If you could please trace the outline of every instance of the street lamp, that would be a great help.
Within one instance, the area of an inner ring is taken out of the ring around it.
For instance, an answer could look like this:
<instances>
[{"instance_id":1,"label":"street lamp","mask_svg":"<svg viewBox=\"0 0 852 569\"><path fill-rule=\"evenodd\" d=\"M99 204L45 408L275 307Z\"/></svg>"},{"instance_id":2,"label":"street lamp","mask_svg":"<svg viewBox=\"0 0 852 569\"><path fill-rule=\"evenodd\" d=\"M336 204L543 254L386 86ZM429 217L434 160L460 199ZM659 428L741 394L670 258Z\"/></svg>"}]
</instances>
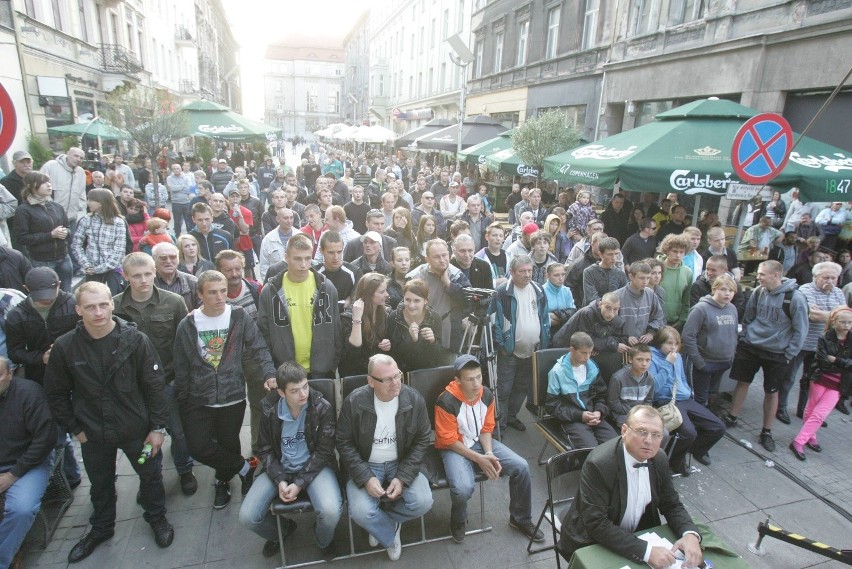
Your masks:
<instances>
[{"instance_id":1,"label":"street lamp","mask_svg":"<svg viewBox=\"0 0 852 569\"><path fill-rule=\"evenodd\" d=\"M460 90L459 115L459 121L457 137L456 171L460 171L460 167L459 154L462 149L462 129L465 116L466 71L467 66L474 61L475 57L458 33L444 39L452 52L449 56L452 62L462 70Z\"/></svg>"}]
</instances>

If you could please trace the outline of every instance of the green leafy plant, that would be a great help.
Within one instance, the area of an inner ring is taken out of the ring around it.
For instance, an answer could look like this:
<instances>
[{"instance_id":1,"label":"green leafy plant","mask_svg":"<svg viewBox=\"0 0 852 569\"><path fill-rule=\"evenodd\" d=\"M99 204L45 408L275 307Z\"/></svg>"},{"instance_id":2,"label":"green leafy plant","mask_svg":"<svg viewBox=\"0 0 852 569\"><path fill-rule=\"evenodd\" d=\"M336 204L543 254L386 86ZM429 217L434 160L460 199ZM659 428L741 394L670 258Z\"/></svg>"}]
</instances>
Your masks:
<instances>
[{"instance_id":1,"label":"green leafy plant","mask_svg":"<svg viewBox=\"0 0 852 569\"><path fill-rule=\"evenodd\" d=\"M196 137L196 152L199 163L202 167L207 165L211 159L215 157L215 148L212 139L204 137Z\"/></svg>"},{"instance_id":2,"label":"green leafy plant","mask_svg":"<svg viewBox=\"0 0 852 569\"><path fill-rule=\"evenodd\" d=\"M511 137L513 149L524 163L535 168L539 173L543 171L543 162L545 158L568 150L579 145L581 140L581 133L569 124L564 113L557 111L549 111L532 118L527 119L525 123L514 129Z\"/></svg>"},{"instance_id":3,"label":"green leafy plant","mask_svg":"<svg viewBox=\"0 0 852 569\"><path fill-rule=\"evenodd\" d=\"M29 152L33 159L33 169L36 170L40 169L43 164L54 158L53 152L37 138L34 134L30 134L27 139L27 147Z\"/></svg>"}]
</instances>

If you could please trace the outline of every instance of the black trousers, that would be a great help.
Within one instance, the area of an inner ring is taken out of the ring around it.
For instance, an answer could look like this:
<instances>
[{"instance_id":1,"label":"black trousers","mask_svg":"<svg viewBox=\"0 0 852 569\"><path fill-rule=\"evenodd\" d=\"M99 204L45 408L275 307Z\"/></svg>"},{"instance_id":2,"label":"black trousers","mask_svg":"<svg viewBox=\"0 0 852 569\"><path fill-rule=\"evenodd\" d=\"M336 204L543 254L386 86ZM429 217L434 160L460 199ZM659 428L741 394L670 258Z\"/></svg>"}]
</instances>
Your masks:
<instances>
[{"instance_id":1,"label":"black trousers","mask_svg":"<svg viewBox=\"0 0 852 569\"><path fill-rule=\"evenodd\" d=\"M217 481L229 482L242 468L245 462L241 452L240 433L245 413L246 402L244 400L236 404L223 407L186 407L181 409L181 418L187 443L192 457L199 462L214 469Z\"/></svg>"},{"instance_id":2,"label":"black trousers","mask_svg":"<svg viewBox=\"0 0 852 569\"><path fill-rule=\"evenodd\" d=\"M725 425L720 419L705 407L692 399L675 402L683 418L683 424L671 433L680 435L672 453L670 464L676 466L681 465L687 452L698 457L705 455L724 435L726 430Z\"/></svg>"},{"instance_id":3,"label":"black trousers","mask_svg":"<svg viewBox=\"0 0 852 569\"><path fill-rule=\"evenodd\" d=\"M137 461L144 445L144 439L138 439L114 444L89 441L81 445L82 456L85 468L91 484L90 494L93 510L90 520L94 536L104 536L113 533L116 516L116 491L115 487L116 457L117 450L122 450L140 479L140 492L145 521L150 524L163 519L166 513L165 494L161 472L162 452L158 453L156 457L149 458L142 466Z\"/></svg>"}]
</instances>

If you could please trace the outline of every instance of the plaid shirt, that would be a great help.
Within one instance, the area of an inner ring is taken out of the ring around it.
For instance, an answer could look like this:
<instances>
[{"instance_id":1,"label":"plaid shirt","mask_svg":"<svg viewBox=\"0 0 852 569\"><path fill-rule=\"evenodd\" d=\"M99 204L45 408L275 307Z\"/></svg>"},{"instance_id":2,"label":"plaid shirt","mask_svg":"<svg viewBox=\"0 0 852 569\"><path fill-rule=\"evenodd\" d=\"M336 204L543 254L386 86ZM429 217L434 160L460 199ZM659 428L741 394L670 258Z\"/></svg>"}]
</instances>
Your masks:
<instances>
[{"instance_id":1,"label":"plaid shirt","mask_svg":"<svg viewBox=\"0 0 852 569\"><path fill-rule=\"evenodd\" d=\"M113 224L106 224L100 214L95 213L85 216L80 220L72 241L71 250L73 255L84 270L92 268L96 274L102 274L120 267L125 254L125 248L127 233L127 226L123 218L119 217L114 218Z\"/></svg>"}]
</instances>

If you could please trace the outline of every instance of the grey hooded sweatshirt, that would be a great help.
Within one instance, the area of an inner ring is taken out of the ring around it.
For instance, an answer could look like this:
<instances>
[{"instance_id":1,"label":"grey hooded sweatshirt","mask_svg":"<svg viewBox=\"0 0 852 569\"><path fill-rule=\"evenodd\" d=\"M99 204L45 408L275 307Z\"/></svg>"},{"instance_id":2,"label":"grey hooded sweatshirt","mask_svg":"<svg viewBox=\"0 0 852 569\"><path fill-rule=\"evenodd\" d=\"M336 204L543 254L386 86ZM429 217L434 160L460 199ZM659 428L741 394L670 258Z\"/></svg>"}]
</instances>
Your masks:
<instances>
[{"instance_id":1,"label":"grey hooded sweatshirt","mask_svg":"<svg viewBox=\"0 0 852 569\"><path fill-rule=\"evenodd\" d=\"M705 295L696 304L690 312L685 324L682 335L684 350L698 369L703 369L707 362L719 363L732 361L736 350L738 325L738 313L736 308L731 302L723 307L710 295Z\"/></svg>"},{"instance_id":2,"label":"grey hooded sweatshirt","mask_svg":"<svg viewBox=\"0 0 852 569\"><path fill-rule=\"evenodd\" d=\"M806 299L797 289L795 279L782 278L781 284L771 292L760 286L755 289L748 301L743 319L743 329L739 340L758 348L784 355L787 360L792 360L801 350L808 331L808 309ZM789 311L790 315L788 318L783 306L787 291L794 291L790 299Z\"/></svg>"}]
</instances>

